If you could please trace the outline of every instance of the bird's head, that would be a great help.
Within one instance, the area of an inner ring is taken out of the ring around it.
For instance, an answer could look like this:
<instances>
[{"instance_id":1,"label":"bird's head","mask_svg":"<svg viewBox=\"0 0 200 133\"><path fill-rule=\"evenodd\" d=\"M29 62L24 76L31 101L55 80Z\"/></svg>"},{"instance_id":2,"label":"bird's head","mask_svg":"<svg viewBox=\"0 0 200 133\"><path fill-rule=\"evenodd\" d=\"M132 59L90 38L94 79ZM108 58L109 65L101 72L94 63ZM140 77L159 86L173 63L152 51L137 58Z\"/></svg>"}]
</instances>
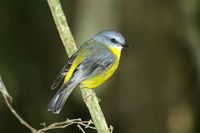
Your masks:
<instances>
[{"instance_id":1,"label":"bird's head","mask_svg":"<svg viewBox=\"0 0 200 133\"><path fill-rule=\"evenodd\" d=\"M101 43L106 45L107 46L111 48L116 48L121 51L121 49L128 46L128 45L125 44L125 40L122 34L116 31L108 30L104 31L103 31L96 34L92 39L97 41Z\"/></svg>"}]
</instances>

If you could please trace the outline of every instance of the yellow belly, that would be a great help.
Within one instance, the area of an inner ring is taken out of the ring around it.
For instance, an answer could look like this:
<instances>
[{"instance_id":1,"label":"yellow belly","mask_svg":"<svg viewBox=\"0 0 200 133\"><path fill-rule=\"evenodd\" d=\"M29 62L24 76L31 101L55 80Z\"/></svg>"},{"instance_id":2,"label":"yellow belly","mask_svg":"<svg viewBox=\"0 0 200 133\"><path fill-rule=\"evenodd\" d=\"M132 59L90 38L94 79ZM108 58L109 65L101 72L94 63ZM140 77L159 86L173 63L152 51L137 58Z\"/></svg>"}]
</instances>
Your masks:
<instances>
[{"instance_id":1,"label":"yellow belly","mask_svg":"<svg viewBox=\"0 0 200 133\"><path fill-rule=\"evenodd\" d=\"M111 77L117 68L119 63L119 60L117 60L112 66L103 72L94 76L83 81L82 81L80 85L83 87L91 88L95 88L102 84L104 82Z\"/></svg>"}]
</instances>

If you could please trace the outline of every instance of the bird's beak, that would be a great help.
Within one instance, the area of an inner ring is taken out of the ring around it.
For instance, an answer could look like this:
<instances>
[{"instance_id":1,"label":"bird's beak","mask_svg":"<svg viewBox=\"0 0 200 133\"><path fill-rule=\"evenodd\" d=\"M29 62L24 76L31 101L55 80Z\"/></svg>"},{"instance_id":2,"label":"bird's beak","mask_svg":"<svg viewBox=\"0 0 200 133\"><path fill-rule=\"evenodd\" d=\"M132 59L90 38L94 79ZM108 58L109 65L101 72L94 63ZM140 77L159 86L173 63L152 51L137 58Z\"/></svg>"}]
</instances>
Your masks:
<instances>
[{"instance_id":1,"label":"bird's beak","mask_svg":"<svg viewBox=\"0 0 200 133\"><path fill-rule=\"evenodd\" d=\"M126 48L130 48L130 46L126 44L124 44L123 47Z\"/></svg>"}]
</instances>

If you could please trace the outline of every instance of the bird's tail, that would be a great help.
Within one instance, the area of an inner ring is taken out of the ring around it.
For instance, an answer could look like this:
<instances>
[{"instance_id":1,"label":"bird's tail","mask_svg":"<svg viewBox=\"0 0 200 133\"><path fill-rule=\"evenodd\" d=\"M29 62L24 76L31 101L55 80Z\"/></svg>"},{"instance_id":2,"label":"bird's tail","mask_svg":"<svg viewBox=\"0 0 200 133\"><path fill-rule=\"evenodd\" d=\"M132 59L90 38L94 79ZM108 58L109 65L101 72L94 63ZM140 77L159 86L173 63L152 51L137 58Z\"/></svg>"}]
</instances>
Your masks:
<instances>
[{"instance_id":1,"label":"bird's tail","mask_svg":"<svg viewBox=\"0 0 200 133\"><path fill-rule=\"evenodd\" d=\"M56 114L58 114L61 110L67 99L76 86L77 85L64 85L56 94L52 99L49 104L48 107L48 111L50 111Z\"/></svg>"}]
</instances>

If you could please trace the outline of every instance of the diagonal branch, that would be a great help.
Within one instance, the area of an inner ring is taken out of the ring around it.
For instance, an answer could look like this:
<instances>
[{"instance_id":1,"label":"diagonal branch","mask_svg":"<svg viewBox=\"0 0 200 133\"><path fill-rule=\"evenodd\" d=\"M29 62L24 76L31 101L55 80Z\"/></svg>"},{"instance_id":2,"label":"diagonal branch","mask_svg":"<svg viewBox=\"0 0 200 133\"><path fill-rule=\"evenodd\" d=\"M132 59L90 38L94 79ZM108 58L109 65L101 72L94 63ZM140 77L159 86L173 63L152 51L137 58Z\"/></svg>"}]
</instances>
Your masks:
<instances>
[{"instance_id":1,"label":"diagonal branch","mask_svg":"<svg viewBox=\"0 0 200 133\"><path fill-rule=\"evenodd\" d=\"M67 22L64 14L59 0L47 0L52 14L55 22L56 24L57 29L58 29L60 37L65 48L68 55L70 56L77 51L77 47L75 43L74 39L72 35Z\"/></svg>"},{"instance_id":2,"label":"diagonal branch","mask_svg":"<svg viewBox=\"0 0 200 133\"><path fill-rule=\"evenodd\" d=\"M59 0L47 0L52 14L58 30L62 41L69 56L70 56L77 51L77 48L74 40L68 25L63 11ZM111 131L109 129L104 116L101 110L98 99L96 96L94 91L90 89L85 88L81 88L81 90L84 101L86 104L88 108L93 121L98 131L98 133L110 133Z\"/></svg>"}]
</instances>

